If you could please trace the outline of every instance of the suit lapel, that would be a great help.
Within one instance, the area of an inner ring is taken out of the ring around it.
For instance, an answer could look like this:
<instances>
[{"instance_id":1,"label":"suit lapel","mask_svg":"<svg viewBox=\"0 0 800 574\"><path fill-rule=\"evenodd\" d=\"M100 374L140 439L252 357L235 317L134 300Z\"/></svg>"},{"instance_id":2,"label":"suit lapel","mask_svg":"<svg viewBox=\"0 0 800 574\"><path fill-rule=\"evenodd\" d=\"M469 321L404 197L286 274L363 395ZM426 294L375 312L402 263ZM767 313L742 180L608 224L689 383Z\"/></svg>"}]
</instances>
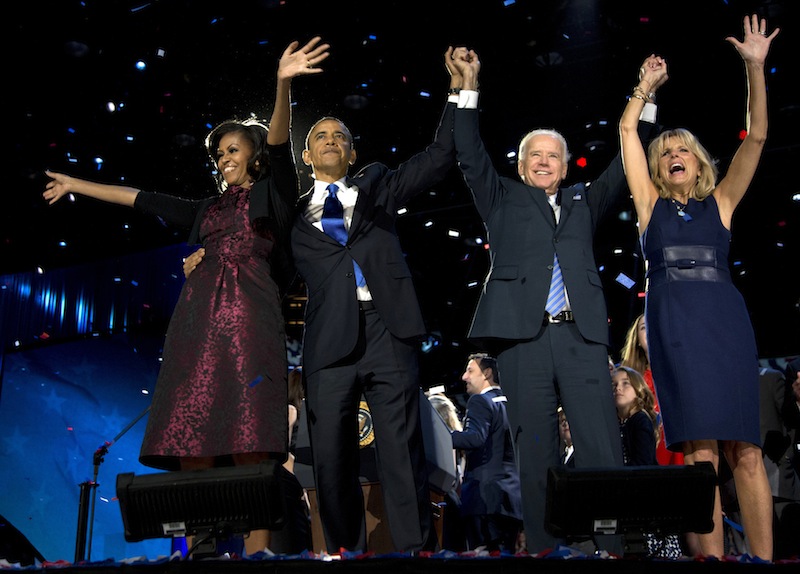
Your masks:
<instances>
[{"instance_id":1,"label":"suit lapel","mask_svg":"<svg viewBox=\"0 0 800 574\"><path fill-rule=\"evenodd\" d=\"M530 187L528 187L534 201L541 211L546 221L548 221L553 229L555 228L556 224L555 225L554 213L547 198L546 192L540 188Z\"/></svg>"},{"instance_id":2,"label":"suit lapel","mask_svg":"<svg viewBox=\"0 0 800 574\"><path fill-rule=\"evenodd\" d=\"M366 203L368 200L369 190L368 186L364 186L365 178L352 178L348 176L345 183L350 187L355 187L357 191L357 197L349 230L348 231L348 237L354 237L360 230L363 219L363 215Z\"/></svg>"}]
</instances>

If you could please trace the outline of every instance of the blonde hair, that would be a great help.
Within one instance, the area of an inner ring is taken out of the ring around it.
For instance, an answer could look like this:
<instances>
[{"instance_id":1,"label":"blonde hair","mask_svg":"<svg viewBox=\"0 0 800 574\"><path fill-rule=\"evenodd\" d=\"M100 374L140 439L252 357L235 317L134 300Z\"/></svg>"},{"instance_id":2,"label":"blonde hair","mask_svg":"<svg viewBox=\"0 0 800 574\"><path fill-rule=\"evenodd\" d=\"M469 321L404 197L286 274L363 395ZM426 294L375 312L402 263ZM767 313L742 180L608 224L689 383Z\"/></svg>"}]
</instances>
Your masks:
<instances>
[{"instance_id":1,"label":"blonde hair","mask_svg":"<svg viewBox=\"0 0 800 574\"><path fill-rule=\"evenodd\" d=\"M663 132L648 145L648 165L653 182L661 198L669 199L671 195L659 171L659 160L667 147L669 138L674 138L689 149L692 154L698 159L700 171L691 196L698 200L703 200L711 194L717 183L718 170L712 157L693 134L684 128L676 128Z\"/></svg>"},{"instance_id":2,"label":"blonde hair","mask_svg":"<svg viewBox=\"0 0 800 574\"><path fill-rule=\"evenodd\" d=\"M619 372L623 372L627 374L632 387L636 395L636 399L633 404L629 416L641 410L646 413L653 423L654 429L654 438L656 443L660 440L661 426L658 422L658 416L655 410L655 398L652 392L647 385L642 374L637 370L629 367L621 366L615 369L611 376Z\"/></svg>"},{"instance_id":3,"label":"blonde hair","mask_svg":"<svg viewBox=\"0 0 800 574\"><path fill-rule=\"evenodd\" d=\"M457 410L453 402L446 395L440 394L433 394L428 397L428 399L431 404L443 418L449 429L459 431L463 430L462 424L458 416Z\"/></svg>"},{"instance_id":4,"label":"blonde hair","mask_svg":"<svg viewBox=\"0 0 800 574\"><path fill-rule=\"evenodd\" d=\"M639 344L638 333L640 325L644 322L644 314L640 314L637 318L631 325L626 334L624 345L621 351L620 360L620 366L629 367L636 370L640 373L644 373L649 367L649 360L644 348Z\"/></svg>"}]
</instances>

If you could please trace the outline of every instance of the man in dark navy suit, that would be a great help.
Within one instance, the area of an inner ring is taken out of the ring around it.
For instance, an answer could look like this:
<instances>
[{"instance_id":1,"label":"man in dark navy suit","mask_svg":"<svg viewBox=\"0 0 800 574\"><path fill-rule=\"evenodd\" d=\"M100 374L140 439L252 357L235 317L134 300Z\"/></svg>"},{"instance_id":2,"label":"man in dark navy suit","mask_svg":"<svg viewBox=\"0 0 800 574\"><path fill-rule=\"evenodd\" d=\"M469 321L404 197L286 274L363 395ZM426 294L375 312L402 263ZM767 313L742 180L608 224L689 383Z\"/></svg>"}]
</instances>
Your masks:
<instances>
[{"instance_id":1,"label":"man in dark navy suit","mask_svg":"<svg viewBox=\"0 0 800 574\"><path fill-rule=\"evenodd\" d=\"M513 439L506 411L506 397L502 392L495 359L487 354L477 353L469 356L462 379L466 384L466 391L470 396L467 403L463 431L451 431L453 447L466 451L466 468L461 490L461 515L465 517L465 528L469 549L474 550L482 546L491 551L498 550L514 553L522 522L522 511L519 476L516 464Z\"/></svg>"},{"instance_id":2,"label":"man in dark navy suit","mask_svg":"<svg viewBox=\"0 0 800 574\"><path fill-rule=\"evenodd\" d=\"M432 143L394 170L378 162L367 165L352 177L347 172L356 160L353 137L346 125L334 117L321 118L309 131L301 159L313 168L314 187L301 197L291 237L293 260L307 287L303 356L308 424L320 515L328 550L367 550L363 501L359 478L358 406L363 393L373 419L379 478L392 539L396 550L412 552L431 547L432 515L419 414L418 347L426 331L409 269L395 230L396 211L412 198L444 179L456 162L452 130L456 96L450 96ZM460 75L451 69L452 50L445 55L452 92L461 85ZM329 224L345 222L338 239L329 235ZM340 215L334 217L328 214L335 197L339 200Z\"/></svg>"},{"instance_id":3,"label":"man in dark navy suit","mask_svg":"<svg viewBox=\"0 0 800 574\"><path fill-rule=\"evenodd\" d=\"M509 400L509 415L516 440L522 490L526 550L534 554L555 546L558 542L545 528L547 468L560 464L557 409L560 400L568 419L577 454L576 466L610 467L623 465L615 407L609 390L608 351L608 316L600 277L594 257L593 240L598 224L625 196L627 188L619 154L590 187L583 183L562 187L570 159L566 141L560 133L549 129L530 131L520 142L517 166L519 180L500 176L482 142L478 125L477 90L480 62L474 51L459 52L453 64L464 77L454 124L457 160L488 233L491 263L468 336L473 342L496 356ZM620 539L603 544L608 551L622 552ZM655 115L655 105L647 103L644 113ZM653 91L666 80L664 76L652 87ZM518 96L535 98L535 93L523 93Z\"/></svg>"}]
</instances>

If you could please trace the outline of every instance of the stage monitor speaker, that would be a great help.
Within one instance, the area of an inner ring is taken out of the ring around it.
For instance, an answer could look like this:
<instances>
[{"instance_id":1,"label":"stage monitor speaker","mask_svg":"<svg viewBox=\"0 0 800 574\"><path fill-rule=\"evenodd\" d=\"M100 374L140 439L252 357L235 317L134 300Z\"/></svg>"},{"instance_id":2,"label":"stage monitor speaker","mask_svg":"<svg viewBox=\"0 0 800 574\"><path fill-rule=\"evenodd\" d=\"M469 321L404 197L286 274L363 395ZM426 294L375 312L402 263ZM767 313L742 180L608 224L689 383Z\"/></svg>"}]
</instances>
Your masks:
<instances>
[{"instance_id":1,"label":"stage monitor speaker","mask_svg":"<svg viewBox=\"0 0 800 574\"><path fill-rule=\"evenodd\" d=\"M708 533L713 529L713 508L717 478L711 463L699 463L695 465L625 467L620 469L551 467L548 472L545 526L552 535L562 538L614 534L624 535L645 532L658 532L665 534L688 532Z\"/></svg>"},{"instance_id":2,"label":"stage monitor speaker","mask_svg":"<svg viewBox=\"0 0 800 574\"><path fill-rule=\"evenodd\" d=\"M259 464L209 469L148 474L136 476L132 473L118 474L116 488L123 520L125 538L129 543L146 539L190 536L214 537L222 539L260 529L281 529L285 523L286 507L283 484L280 478L281 466L277 461L266 461Z\"/></svg>"}]
</instances>

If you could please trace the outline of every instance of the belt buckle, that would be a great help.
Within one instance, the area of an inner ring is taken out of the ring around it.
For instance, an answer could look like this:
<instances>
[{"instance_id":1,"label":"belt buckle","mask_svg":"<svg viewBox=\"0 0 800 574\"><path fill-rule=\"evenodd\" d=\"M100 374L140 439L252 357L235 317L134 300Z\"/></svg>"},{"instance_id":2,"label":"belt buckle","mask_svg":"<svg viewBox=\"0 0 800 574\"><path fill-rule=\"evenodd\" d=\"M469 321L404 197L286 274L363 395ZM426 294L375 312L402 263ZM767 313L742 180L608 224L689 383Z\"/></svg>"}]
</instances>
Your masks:
<instances>
[{"instance_id":1,"label":"belt buckle","mask_svg":"<svg viewBox=\"0 0 800 574\"><path fill-rule=\"evenodd\" d=\"M545 315L546 319L545 322L552 324L559 324L572 321L571 312L566 310L560 312L554 316L547 313Z\"/></svg>"}]
</instances>

